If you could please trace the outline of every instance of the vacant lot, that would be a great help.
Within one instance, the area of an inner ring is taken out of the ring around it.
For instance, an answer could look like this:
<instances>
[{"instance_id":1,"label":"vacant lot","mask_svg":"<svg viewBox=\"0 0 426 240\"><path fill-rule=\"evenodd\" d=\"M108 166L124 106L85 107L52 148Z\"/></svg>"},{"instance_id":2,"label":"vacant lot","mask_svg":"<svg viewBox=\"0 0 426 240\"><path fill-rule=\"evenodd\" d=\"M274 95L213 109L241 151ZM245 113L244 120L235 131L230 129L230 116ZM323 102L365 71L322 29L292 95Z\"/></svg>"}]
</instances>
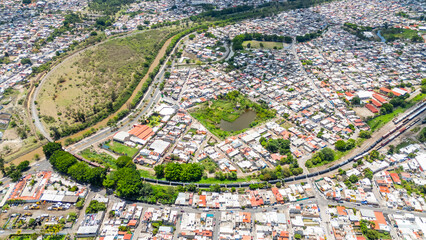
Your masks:
<instances>
[{"instance_id":1,"label":"vacant lot","mask_svg":"<svg viewBox=\"0 0 426 240\"><path fill-rule=\"evenodd\" d=\"M388 41L393 41L397 39L402 39L400 40L407 39L411 39L416 36L418 36L418 31L410 29L394 28L391 28L387 29L383 29L381 33L382 36Z\"/></svg>"},{"instance_id":2,"label":"vacant lot","mask_svg":"<svg viewBox=\"0 0 426 240\"><path fill-rule=\"evenodd\" d=\"M283 47L283 43L279 42L260 41L258 41L252 40L254 41L244 41L243 44L244 47L248 47L247 46L250 42L250 47L253 48L259 48L274 49L274 48L278 49L282 49ZM262 47L261 48L261 43L264 46Z\"/></svg>"},{"instance_id":3,"label":"vacant lot","mask_svg":"<svg viewBox=\"0 0 426 240\"><path fill-rule=\"evenodd\" d=\"M115 153L120 154L126 155L130 157L133 157L139 150L114 141L109 141L111 142L106 143L106 147L107 145L111 151Z\"/></svg>"},{"instance_id":4,"label":"vacant lot","mask_svg":"<svg viewBox=\"0 0 426 240\"><path fill-rule=\"evenodd\" d=\"M114 39L75 55L67 59L48 76L38 97L37 102L40 116L47 129L54 127L58 128L63 137L93 125L119 109L131 95L133 91L148 69L151 62L155 57L162 46L162 42L167 37L169 30L163 29L161 30L151 30L123 38Z\"/></svg>"}]
</instances>

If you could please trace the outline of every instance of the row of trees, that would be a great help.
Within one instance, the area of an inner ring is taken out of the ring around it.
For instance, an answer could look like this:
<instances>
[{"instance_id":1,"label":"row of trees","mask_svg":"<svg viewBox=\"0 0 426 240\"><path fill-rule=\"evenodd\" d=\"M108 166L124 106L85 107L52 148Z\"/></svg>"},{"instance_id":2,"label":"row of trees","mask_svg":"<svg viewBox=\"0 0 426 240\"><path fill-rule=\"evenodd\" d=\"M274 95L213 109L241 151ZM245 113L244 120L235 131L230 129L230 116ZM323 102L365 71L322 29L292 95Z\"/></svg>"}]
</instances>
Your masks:
<instances>
[{"instance_id":1,"label":"row of trees","mask_svg":"<svg viewBox=\"0 0 426 240\"><path fill-rule=\"evenodd\" d=\"M60 143L53 142L46 144L43 148L43 150L50 163L51 163L54 169L61 173L69 175L72 178L79 182L92 184L96 186L102 186L103 181L105 178L107 171L105 168L98 167L94 168L90 167L87 163L83 162L79 162L73 155L67 152L62 150L62 147Z\"/></svg>"},{"instance_id":2,"label":"row of trees","mask_svg":"<svg viewBox=\"0 0 426 240\"><path fill-rule=\"evenodd\" d=\"M400 96L394 97L388 102L390 103L385 103L381 106L380 110L380 114L383 115L385 115L393 112L394 108L401 107L406 107L409 103L409 102L405 100L410 96L408 93Z\"/></svg>"},{"instance_id":3,"label":"row of trees","mask_svg":"<svg viewBox=\"0 0 426 240\"><path fill-rule=\"evenodd\" d=\"M218 11L211 10L207 11L195 16L191 16L190 19L193 21L198 21L200 22L204 20L210 21L231 22L252 18L265 17L272 16L280 12L289 10L294 9L306 8L327 2L330 2L330 0L293 0L291 1L276 1L265 3L257 7L251 6L246 5L228 8Z\"/></svg>"},{"instance_id":4,"label":"row of trees","mask_svg":"<svg viewBox=\"0 0 426 240\"><path fill-rule=\"evenodd\" d=\"M316 31L318 32L308 33L307 34L300 36L296 36L296 41L299 42L305 42L311 40L320 36L324 32L320 30Z\"/></svg>"},{"instance_id":5,"label":"row of trees","mask_svg":"<svg viewBox=\"0 0 426 240\"><path fill-rule=\"evenodd\" d=\"M426 78L424 79L422 79L421 86L421 92L425 94L426 94Z\"/></svg>"},{"instance_id":6,"label":"row of trees","mask_svg":"<svg viewBox=\"0 0 426 240\"><path fill-rule=\"evenodd\" d=\"M74 179L79 182L85 183L89 183L98 186L102 186L103 180L105 177L107 170L104 168L99 167L91 168L88 164L84 162L80 162L71 154L62 150L57 150L50 156L49 161L55 169L61 173L67 174Z\"/></svg>"},{"instance_id":7,"label":"row of trees","mask_svg":"<svg viewBox=\"0 0 426 240\"><path fill-rule=\"evenodd\" d=\"M263 41L283 42L290 43L292 42L292 38L288 36L271 35L267 35L259 33L246 33L235 36L232 41L234 50L242 50L243 48L243 42L252 40Z\"/></svg>"},{"instance_id":8,"label":"row of trees","mask_svg":"<svg viewBox=\"0 0 426 240\"><path fill-rule=\"evenodd\" d=\"M235 172L225 173L221 171L217 171L215 174L215 179L217 179L221 181L228 180L237 180L238 178L237 173Z\"/></svg>"},{"instance_id":9,"label":"row of trees","mask_svg":"<svg viewBox=\"0 0 426 240\"><path fill-rule=\"evenodd\" d=\"M3 176L7 176L11 178L13 182L15 182L19 180L22 176L22 172L28 170L29 166L29 161L24 161L22 162L17 166L16 167L13 163L8 166L9 167L4 167L4 159L2 158L0 158L0 170L3 174Z\"/></svg>"},{"instance_id":10,"label":"row of trees","mask_svg":"<svg viewBox=\"0 0 426 240\"><path fill-rule=\"evenodd\" d=\"M169 181L191 182L195 182L201 180L204 170L200 164L194 163L183 164L171 162L165 165L158 165L154 167L156 177L160 179L165 177Z\"/></svg>"},{"instance_id":11,"label":"row of trees","mask_svg":"<svg viewBox=\"0 0 426 240\"><path fill-rule=\"evenodd\" d=\"M177 195L175 188L171 187L154 186L150 184L142 182L140 174L131 158L126 156L119 157L116 161L117 170L107 174L106 169L100 168L92 168L83 162L78 162L74 156L67 152L63 151L60 143L48 143L42 148L49 161L56 170L61 173L69 176L79 182L85 183L89 183L100 186L103 186L109 190L113 190L119 196L128 199L138 200L146 202L155 203L159 202L164 203L173 203ZM99 204L93 203L91 209L96 210L102 208Z\"/></svg>"}]
</instances>

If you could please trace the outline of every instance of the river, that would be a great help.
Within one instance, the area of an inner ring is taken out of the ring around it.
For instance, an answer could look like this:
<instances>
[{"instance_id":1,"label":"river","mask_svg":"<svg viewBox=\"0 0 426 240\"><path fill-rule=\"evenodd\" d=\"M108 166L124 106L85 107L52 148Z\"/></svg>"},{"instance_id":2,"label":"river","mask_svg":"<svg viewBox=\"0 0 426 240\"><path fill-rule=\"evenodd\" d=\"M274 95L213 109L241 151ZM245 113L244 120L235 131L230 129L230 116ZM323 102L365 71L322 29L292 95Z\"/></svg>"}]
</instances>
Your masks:
<instances>
[{"instance_id":1,"label":"river","mask_svg":"<svg viewBox=\"0 0 426 240\"><path fill-rule=\"evenodd\" d=\"M386 42L386 39L381 35L381 31L380 29L377 33L377 35L381 40L381 42Z\"/></svg>"},{"instance_id":2,"label":"river","mask_svg":"<svg viewBox=\"0 0 426 240\"><path fill-rule=\"evenodd\" d=\"M249 125L255 120L256 116L256 112L252 111L253 110L248 110L239 116L235 121L231 122L226 121L222 119L220 124L220 128L225 131L237 131L242 130L251 126Z\"/></svg>"}]
</instances>

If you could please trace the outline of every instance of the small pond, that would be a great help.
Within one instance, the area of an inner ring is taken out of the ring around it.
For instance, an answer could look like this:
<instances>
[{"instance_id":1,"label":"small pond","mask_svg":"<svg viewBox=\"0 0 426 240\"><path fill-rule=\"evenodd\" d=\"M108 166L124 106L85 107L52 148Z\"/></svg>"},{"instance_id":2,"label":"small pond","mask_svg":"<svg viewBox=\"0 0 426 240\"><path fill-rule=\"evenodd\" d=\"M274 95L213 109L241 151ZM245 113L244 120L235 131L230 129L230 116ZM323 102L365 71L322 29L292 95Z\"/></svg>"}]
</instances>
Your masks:
<instances>
[{"instance_id":1,"label":"small pond","mask_svg":"<svg viewBox=\"0 0 426 240\"><path fill-rule=\"evenodd\" d=\"M251 110L248 110L239 116L235 121L231 122L226 121L221 119L220 128L221 129L225 131L237 131L242 130L246 128L249 128L250 124L255 120L256 116L256 112Z\"/></svg>"}]
</instances>

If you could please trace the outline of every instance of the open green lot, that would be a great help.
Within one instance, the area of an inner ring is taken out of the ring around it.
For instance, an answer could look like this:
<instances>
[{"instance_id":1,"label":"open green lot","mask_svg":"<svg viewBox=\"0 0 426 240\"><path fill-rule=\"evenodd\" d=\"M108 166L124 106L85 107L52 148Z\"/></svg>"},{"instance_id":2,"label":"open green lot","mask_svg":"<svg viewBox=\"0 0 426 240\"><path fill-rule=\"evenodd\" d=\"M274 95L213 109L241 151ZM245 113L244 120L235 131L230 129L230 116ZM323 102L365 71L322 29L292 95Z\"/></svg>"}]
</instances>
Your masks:
<instances>
[{"instance_id":1,"label":"open green lot","mask_svg":"<svg viewBox=\"0 0 426 240\"><path fill-rule=\"evenodd\" d=\"M259 41L253 40L251 41L244 41L243 44L244 48L245 46L246 48L249 43L251 48L257 48L274 49L282 49L283 47L283 43L279 42L263 41ZM262 47L261 48L261 43L264 46Z\"/></svg>"},{"instance_id":2,"label":"open green lot","mask_svg":"<svg viewBox=\"0 0 426 240\"><path fill-rule=\"evenodd\" d=\"M90 161L95 162L96 162L105 166L108 166L115 169L117 168L115 160L112 156L106 153L98 153L95 151L91 149L85 149L79 153L82 157Z\"/></svg>"},{"instance_id":3,"label":"open green lot","mask_svg":"<svg viewBox=\"0 0 426 240\"><path fill-rule=\"evenodd\" d=\"M259 123L275 117L275 111L269 109L265 106L253 102L237 91L233 91L224 96L219 96L217 100L206 102L199 105L190 110L190 114L199 121L211 132L220 138L225 138L231 135L238 134L245 131L245 129L237 131L225 131L220 128L220 124L222 120L229 122L233 122L248 110L253 110L256 114L255 120L249 124L251 128Z\"/></svg>"},{"instance_id":4,"label":"open green lot","mask_svg":"<svg viewBox=\"0 0 426 240\"><path fill-rule=\"evenodd\" d=\"M370 127L372 131L378 130L393 119L400 114L404 112L418 102L426 98L426 94L422 93L417 95L412 99L409 102L405 107L399 107L395 109L392 113L381 115L367 121L367 123Z\"/></svg>"},{"instance_id":5,"label":"open green lot","mask_svg":"<svg viewBox=\"0 0 426 240\"><path fill-rule=\"evenodd\" d=\"M410 29L394 28L389 28L387 29L383 29L381 33L381 34L386 40L387 41L393 41L397 39L407 39L411 40L414 37L418 37L418 31Z\"/></svg>"},{"instance_id":6,"label":"open green lot","mask_svg":"<svg viewBox=\"0 0 426 240\"><path fill-rule=\"evenodd\" d=\"M129 98L145 74L171 30L167 28L159 30L149 30L121 38L115 38L71 56L65 60L48 74L37 98L37 103L40 115L46 128L56 127L62 136L66 136L92 126L119 109Z\"/></svg>"},{"instance_id":7,"label":"open green lot","mask_svg":"<svg viewBox=\"0 0 426 240\"><path fill-rule=\"evenodd\" d=\"M126 155L130 157L133 157L139 150L114 141L111 141L105 144L108 146L110 150L116 153Z\"/></svg>"}]
</instances>

